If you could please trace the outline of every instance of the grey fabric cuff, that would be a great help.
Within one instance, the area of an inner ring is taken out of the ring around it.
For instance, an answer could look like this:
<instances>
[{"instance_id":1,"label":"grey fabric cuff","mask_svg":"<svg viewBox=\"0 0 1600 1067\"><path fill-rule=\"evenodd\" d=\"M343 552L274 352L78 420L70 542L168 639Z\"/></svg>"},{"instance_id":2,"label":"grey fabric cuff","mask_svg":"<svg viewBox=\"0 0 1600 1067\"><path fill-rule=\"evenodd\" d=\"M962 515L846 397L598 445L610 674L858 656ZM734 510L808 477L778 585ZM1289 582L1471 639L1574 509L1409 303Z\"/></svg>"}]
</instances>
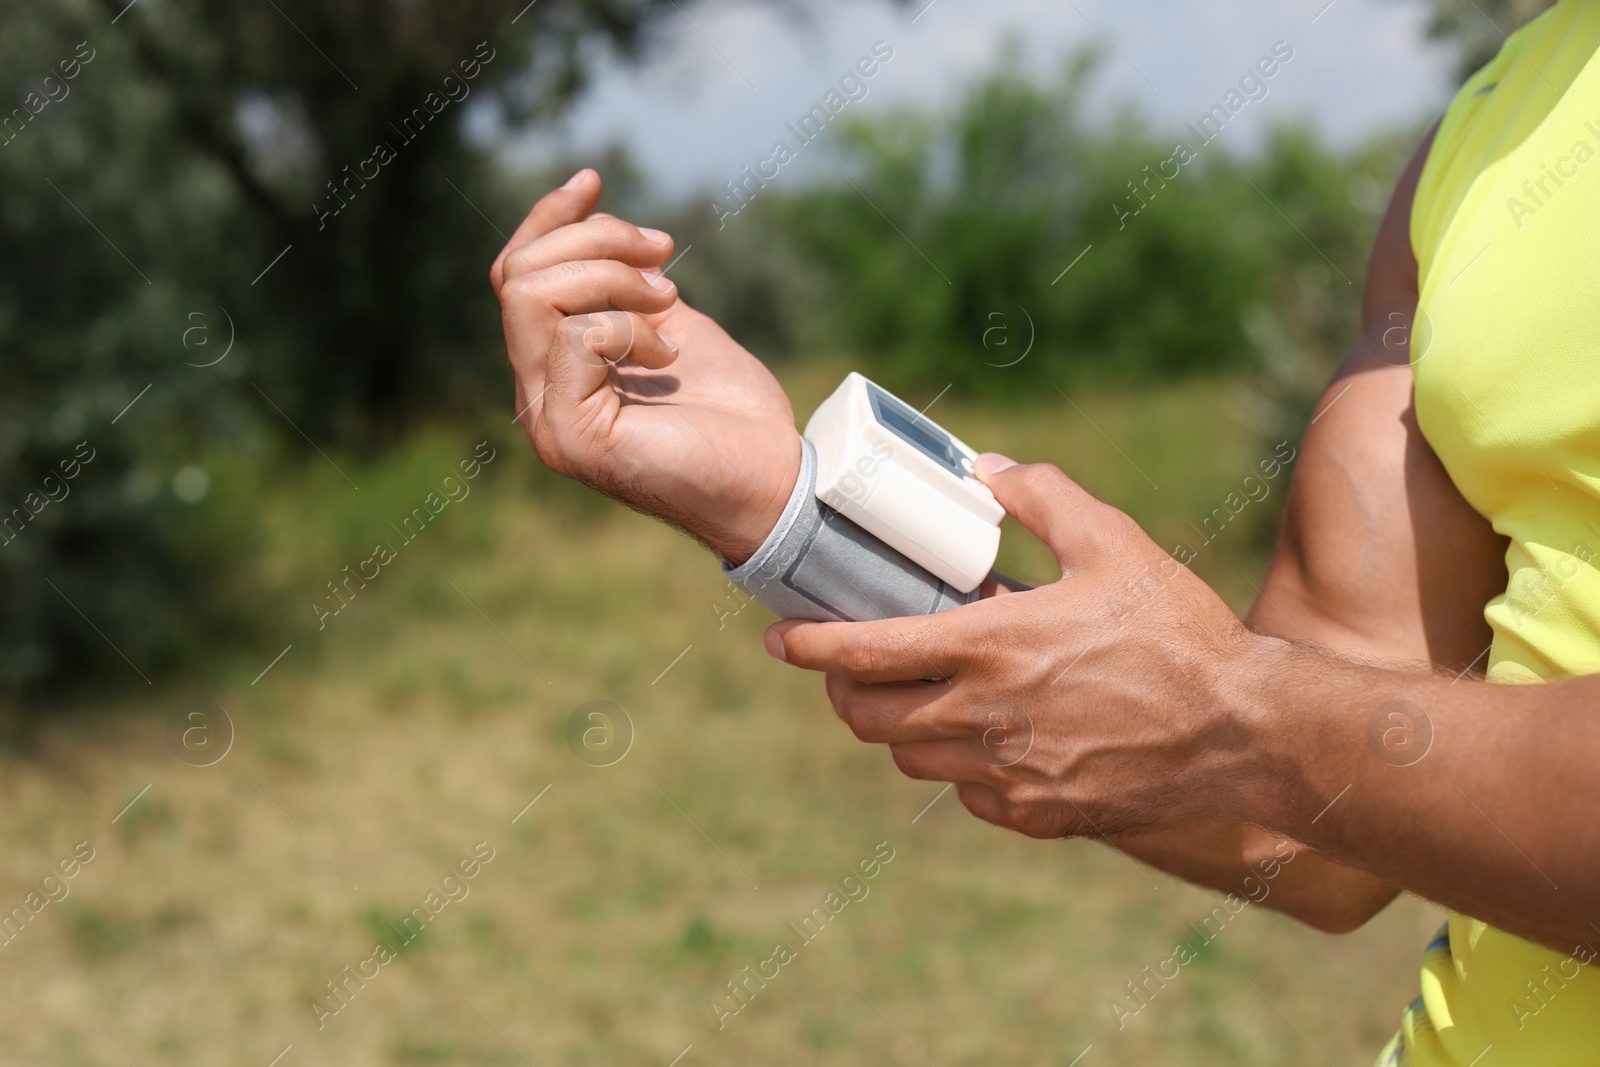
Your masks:
<instances>
[{"instance_id":1,"label":"grey fabric cuff","mask_svg":"<svg viewBox=\"0 0 1600 1067\"><path fill-rule=\"evenodd\" d=\"M793 493L778 522L756 553L738 568L723 561L725 575L781 618L799 618L820 621L863 621L935 613L980 599L980 592L961 593L818 500L815 493L817 462L814 446L801 437L802 465Z\"/></svg>"}]
</instances>

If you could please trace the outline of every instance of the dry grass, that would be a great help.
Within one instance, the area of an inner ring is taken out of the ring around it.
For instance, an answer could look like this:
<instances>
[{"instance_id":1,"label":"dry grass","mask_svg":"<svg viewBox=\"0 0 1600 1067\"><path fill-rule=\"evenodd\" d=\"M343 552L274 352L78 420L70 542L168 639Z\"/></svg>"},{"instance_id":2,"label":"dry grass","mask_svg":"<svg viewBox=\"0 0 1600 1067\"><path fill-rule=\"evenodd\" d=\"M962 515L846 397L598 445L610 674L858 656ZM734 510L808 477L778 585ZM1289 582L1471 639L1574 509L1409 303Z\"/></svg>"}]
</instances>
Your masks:
<instances>
[{"instance_id":1,"label":"dry grass","mask_svg":"<svg viewBox=\"0 0 1600 1067\"><path fill-rule=\"evenodd\" d=\"M829 713L818 680L773 663L761 652L759 607L717 626L718 572L702 551L649 520L551 492L522 449L505 446L490 475L320 634L304 603L470 446L432 439L366 475L360 502L317 473L270 496L260 579L290 605L280 642L198 681L63 710L0 775L0 907L10 907L81 839L97 849L63 901L49 904L0 954L0 1062L22 1064L270 1064L342 1064L642 1064L705 1064L1055 1063L1138 1064L1368 1063L1415 991L1419 950L1437 921L1434 910L1407 899L1351 937L1326 938L1267 911L1247 910L1120 1032L1106 1006L1123 984L1170 953L1213 899L1090 842L1037 843L976 823L947 795L912 824L940 787L900 778L884 751L857 744ZM1217 503L1254 463L1261 446L1225 416L1222 391L1209 385L1138 398L1080 400L1100 429L1062 403L1023 412L965 412L947 399L933 413L970 439L1024 458L1053 458L1170 539ZM895 850L864 899L850 905L720 1031L707 1004L780 938L882 840ZM485 839L496 851L469 887L320 1029L308 1002L435 887L446 868ZM166 720L194 698L215 699L238 724L234 749L212 768L183 766L166 749ZM566 748L568 713L596 697L625 707L637 731L631 752L613 767L585 766ZM1278 498L1196 563L1238 606ZM1006 563L1039 579L1048 557L1012 533ZM803 412L829 383L820 372L794 385ZM290 640L295 648L257 684L250 680Z\"/></svg>"}]
</instances>

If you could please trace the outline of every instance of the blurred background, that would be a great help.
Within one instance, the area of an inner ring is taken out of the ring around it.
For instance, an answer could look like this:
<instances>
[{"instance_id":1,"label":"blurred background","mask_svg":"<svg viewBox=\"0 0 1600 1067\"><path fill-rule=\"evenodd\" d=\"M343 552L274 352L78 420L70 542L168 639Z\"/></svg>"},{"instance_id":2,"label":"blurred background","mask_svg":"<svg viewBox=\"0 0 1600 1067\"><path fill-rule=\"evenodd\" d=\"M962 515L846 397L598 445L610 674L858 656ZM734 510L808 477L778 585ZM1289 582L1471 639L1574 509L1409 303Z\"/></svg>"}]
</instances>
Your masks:
<instances>
[{"instance_id":1,"label":"blurred background","mask_svg":"<svg viewBox=\"0 0 1600 1067\"><path fill-rule=\"evenodd\" d=\"M859 746L828 712L819 680L781 668L761 652L762 608L743 609L703 549L540 468L515 425L488 264L535 198L586 164L606 179L605 209L674 234L681 291L775 368L802 418L853 367L874 377L979 447L1055 463L1142 523L1242 610L1272 539L1289 474L1246 486L1262 459L1291 454L1319 389L1354 336L1367 250L1396 175L1459 81L1545 4L1535 0L1297 0L1287 5L935 0L888 3L496 0L47 0L0 9L0 243L0 835L0 1062L82 1064L1075 1063L1367 1063L1396 1024L1437 913L1404 899L1358 934L1330 939L1252 907L1212 938L1197 931L1216 901L1092 842L1036 843L978 824L936 787L901 779L884 751ZM728 989L882 841L894 853L870 888L741 1006ZM494 856L412 941L396 927L481 840ZM1182 941L1199 957L1130 1017L1113 1004ZM1011 529L1000 562L1019 577L1048 580L1048 555ZM381 941L396 955L365 981L358 971ZM64 877L79 841L94 857Z\"/></svg>"}]
</instances>

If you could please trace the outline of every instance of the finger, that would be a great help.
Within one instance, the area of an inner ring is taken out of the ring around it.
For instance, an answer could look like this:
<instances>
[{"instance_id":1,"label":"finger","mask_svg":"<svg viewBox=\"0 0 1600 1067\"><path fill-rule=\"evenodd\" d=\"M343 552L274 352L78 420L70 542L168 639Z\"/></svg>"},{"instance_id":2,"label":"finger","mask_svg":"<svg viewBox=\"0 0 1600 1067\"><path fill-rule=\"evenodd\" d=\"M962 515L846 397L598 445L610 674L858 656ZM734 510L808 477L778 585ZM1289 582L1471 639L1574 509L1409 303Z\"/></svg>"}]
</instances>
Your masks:
<instances>
[{"instance_id":1,"label":"finger","mask_svg":"<svg viewBox=\"0 0 1600 1067\"><path fill-rule=\"evenodd\" d=\"M918 780L943 781L958 783L979 783L988 777L986 767L973 756L970 746L961 741L943 740L904 744L890 744L890 751L898 769L907 777Z\"/></svg>"},{"instance_id":2,"label":"finger","mask_svg":"<svg viewBox=\"0 0 1600 1067\"><path fill-rule=\"evenodd\" d=\"M532 288L564 315L589 314L614 308L649 314L668 310L677 301L677 288L670 279L657 273L646 272L617 261L592 260L562 263L508 281L508 286L517 285L527 279Z\"/></svg>"},{"instance_id":3,"label":"finger","mask_svg":"<svg viewBox=\"0 0 1600 1067\"><path fill-rule=\"evenodd\" d=\"M1065 818L1051 806L1035 802L1019 802L1007 799L1006 795L985 782L959 782L957 786L958 796L964 806L975 816L989 823L1038 840L1056 840L1079 834L1076 824Z\"/></svg>"},{"instance_id":4,"label":"finger","mask_svg":"<svg viewBox=\"0 0 1600 1067\"><path fill-rule=\"evenodd\" d=\"M529 428L536 423L550 384L550 361L575 362L590 369L583 386L591 394L604 380L608 361L583 345L583 338L597 323L563 324L565 316L603 313L613 306L670 307L676 298L675 290L661 291L635 269L613 261L584 264L569 264L509 280L502 293L502 314L508 354L519 386L518 417ZM590 341L605 341L605 351L631 353L636 346L641 365L664 366L674 357L653 347L658 339L669 354L672 348L642 317L630 316L631 332L611 323L610 336L591 334ZM569 377L566 395L571 403L576 386ZM617 339L632 337L632 344Z\"/></svg>"},{"instance_id":5,"label":"finger","mask_svg":"<svg viewBox=\"0 0 1600 1067\"><path fill-rule=\"evenodd\" d=\"M669 259L673 248L672 238L662 231L638 227L614 217L595 215L584 221L561 227L511 250L503 259L501 266L502 278L507 279L567 262L586 260L615 260L640 268L655 268Z\"/></svg>"},{"instance_id":6,"label":"finger","mask_svg":"<svg viewBox=\"0 0 1600 1067\"><path fill-rule=\"evenodd\" d=\"M499 294L505 281L502 264L510 252L555 229L581 221L589 216L599 199L602 183L597 172L584 167L560 187L548 193L536 203L508 241L491 266L490 279L493 289Z\"/></svg>"},{"instance_id":7,"label":"finger","mask_svg":"<svg viewBox=\"0 0 1600 1067\"><path fill-rule=\"evenodd\" d=\"M551 350L551 333L563 317L596 313L615 308L643 312L664 311L676 301L676 289L667 279L648 279L636 269L611 260L565 264L509 279L501 292L503 326L507 342L508 356L518 377L536 393L543 389L546 374L545 361Z\"/></svg>"},{"instance_id":8,"label":"finger","mask_svg":"<svg viewBox=\"0 0 1600 1067\"><path fill-rule=\"evenodd\" d=\"M543 351L543 337L559 318L617 309L649 313L665 311L676 302L677 290L671 280L657 275L648 276L639 270L617 261L587 261L565 263L508 279L501 293L502 312L509 348L515 363L517 355Z\"/></svg>"},{"instance_id":9,"label":"finger","mask_svg":"<svg viewBox=\"0 0 1600 1067\"><path fill-rule=\"evenodd\" d=\"M639 366L651 369L663 369L677 359L677 346L648 323L644 317L633 312L615 310L568 318L565 335L571 337L575 330L581 330L578 347L568 351L578 359L591 355L612 364L625 359Z\"/></svg>"},{"instance_id":10,"label":"finger","mask_svg":"<svg viewBox=\"0 0 1600 1067\"><path fill-rule=\"evenodd\" d=\"M972 723L964 719L950 701L940 701L949 691L949 684L927 682L863 683L838 675L828 675L827 692L837 715L862 742L896 744L958 739L972 734Z\"/></svg>"},{"instance_id":11,"label":"finger","mask_svg":"<svg viewBox=\"0 0 1600 1067\"><path fill-rule=\"evenodd\" d=\"M837 674L862 682L890 682L954 677L960 668L960 631L965 627L960 608L934 615L855 623L786 620L773 625L767 632L767 649L771 655L803 668Z\"/></svg>"},{"instance_id":12,"label":"finger","mask_svg":"<svg viewBox=\"0 0 1600 1067\"><path fill-rule=\"evenodd\" d=\"M1126 517L1122 513L1100 502L1055 466L1047 464L1019 464L1002 455L987 452L979 457L974 469L977 475L993 492L998 502L1028 530L1049 546L1063 568L1079 561L1103 542L1112 527Z\"/></svg>"},{"instance_id":13,"label":"finger","mask_svg":"<svg viewBox=\"0 0 1600 1067\"><path fill-rule=\"evenodd\" d=\"M1007 809L1004 802L996 791L987 785L980 782L959 782L956 787L959 800L970 813L986 822L1009 829L1011 825L1007 817Z\"/></svg>"},{"instance_id":14,"label":"finger","mask_svg":"<svg viewBox=\"0 0 1600 1067\"><path fill-rule=\"evenodd\" d=\"M668 365L676 358L676 350L640 316L626 312L610 311L569 317L558 328L549 351L543 393L534 417L541 420L548 416L559 428L575 422L577 413L599 390L610 388L610 367L621 358L655 370Z\"/></svg>"}]
</instances>

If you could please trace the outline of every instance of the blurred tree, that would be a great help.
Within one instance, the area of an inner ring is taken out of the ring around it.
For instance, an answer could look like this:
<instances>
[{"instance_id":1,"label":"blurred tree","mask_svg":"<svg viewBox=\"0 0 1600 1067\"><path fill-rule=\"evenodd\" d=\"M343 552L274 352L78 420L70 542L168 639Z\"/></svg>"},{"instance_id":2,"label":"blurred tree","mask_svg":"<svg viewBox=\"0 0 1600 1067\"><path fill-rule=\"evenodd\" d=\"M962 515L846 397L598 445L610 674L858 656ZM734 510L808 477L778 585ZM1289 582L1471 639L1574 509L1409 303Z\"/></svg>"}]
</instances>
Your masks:
<instances>
[{"instance_id":1,"label":"blurred tree","mask_svg":"<svg viewBox=\"0 0 1600 1067\"><path fill-rule=\"evenodd\" d=\"M426 416L465 411L492 389L504 404L506 376L486 268L522 207L501 200L494 142L559 117L604 54L638 57L663 19L684 17L675 0L325 0L54 0L0 6L0 169L6 184L0 229L9 265L0 278L0 695L104 667L134 677L209 645L228 599L232 618L252 610L214 564L248 549L248 501L225 539L194 504L222 489L195 460L203 449L264 449L281 440L321 464L301 434L325 451L374 449ZM60 470L83 441L95 458L66 484Z\"/></svg>"},{"instance_id":2,"label":"blurred tree","mask_svg":"<svg viewBox=\"0 0 1600 1067\"><path fill-rule=\"evenodd\" d=\"M1190 129L1157 133L1128 108L1098 119L1087 102L1097 60L1078 54L1045 82L1030 78L1015 57L1005 57L947 113L915 108L852 122L836 143L837 168L813 187L767 203L767 214L729 221L729 231L770 218L810 264L809 278L827 294L814 313L830 319L840 344L892 386L957 387L969 395L1044 398L1087 380L1139 383L1170 375L1252 370L1291 343L1324 374L1328 357L1350 339L1366 254L1388 183L1405 157L1348 157L1330 152L1305 130L1282 128L1248 156L1232 151L1227 130L1206 144Z\"/></svg>"},{"instance_id":3,"label":"blurred tree","mask_svg":"<svg viewBox=\"0 0 1600 1067\"><path fill-rule=\"evenodd\" d=\"M226 249L201 268L265 321L271 351L257 351L264 388L308 434L362 444L389 440L418 414L473 393L483 371L461 355L493 346L497 317L486 313L485 264L505 238L484 211L494 205L490 131L501 136L556 118L584 84L599 45L636 57L661 12L677 17L672 0L433 0L429 2L289 0L244 5L205 0L173 0L129 6L126 0L98 0L105 17L115 17L140 85L163 115L151 138L195 155L229 190L238 207ZM284 248L289 250L258 283L254 279Z\"/></svg>"}]
</instances>

